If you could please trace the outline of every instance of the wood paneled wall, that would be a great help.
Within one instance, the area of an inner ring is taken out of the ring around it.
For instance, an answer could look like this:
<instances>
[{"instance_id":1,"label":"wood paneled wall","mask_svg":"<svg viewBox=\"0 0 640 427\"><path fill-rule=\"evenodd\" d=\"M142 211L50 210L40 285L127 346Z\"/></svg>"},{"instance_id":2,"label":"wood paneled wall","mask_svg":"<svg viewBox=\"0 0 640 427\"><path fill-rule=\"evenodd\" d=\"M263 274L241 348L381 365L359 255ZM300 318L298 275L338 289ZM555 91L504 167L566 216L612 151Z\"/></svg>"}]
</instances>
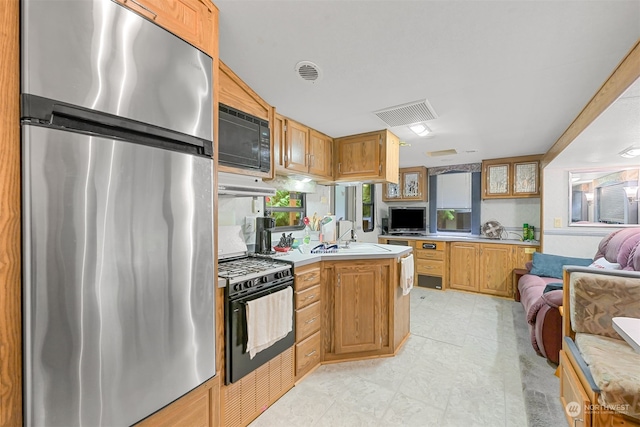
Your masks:
<instances>
[{"instance_id":1,"label":"wood paneled wall","mask_svg":"<svg viewBox=\"0 0 640 427\"><path fill-rule=\"evenodd\" d=\"M20 70L19 43L19 2L16 0L2 1L0 12L0 199L0 426L22 426L22 389L21 352L22 344L21 315L21 212L19 96L19 74Z\"/></svg>"}]
</instances>

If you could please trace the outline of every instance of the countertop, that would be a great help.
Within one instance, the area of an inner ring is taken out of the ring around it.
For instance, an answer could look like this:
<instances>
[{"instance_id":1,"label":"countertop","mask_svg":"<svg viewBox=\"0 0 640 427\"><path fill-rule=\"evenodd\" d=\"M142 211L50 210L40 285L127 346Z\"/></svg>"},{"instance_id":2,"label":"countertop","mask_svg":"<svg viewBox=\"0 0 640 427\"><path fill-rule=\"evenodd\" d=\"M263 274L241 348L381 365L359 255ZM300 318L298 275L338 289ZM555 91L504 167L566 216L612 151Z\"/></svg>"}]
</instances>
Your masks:
<instances>
[{"instance_id":1,"label":"countertop","mask_svg":"<svg viewBox=\"0 0 640 427\"><path fill-rule=\"evenodd\" d=\"M434 241L457 242L461 241L464 242L489 243L507 244L531 246L540 246L540 241L521 241L517 239L492 239L478 235L464 236L443 235L437 234L427 234L425 235L379 235L378 238L386 238L396 240L427 240Z\"/></svg>"},{"instance_id":2,"label":"countertop","mask_svg":"<svg viewBox=\"0 0 640 427\"><path fill-rule=\"evenodd\" d=\"M293 249L286 254L276 257L293 263L294 267L298 267L322 261L332 261L364 259L363 260L375 259L396 258L411 252L413 248L406 246L392 245L372 243L352 243L348 249L340 249L338 253L324 253L320 254L302 253L297 249Z\"/></svg>"}]
</instances>

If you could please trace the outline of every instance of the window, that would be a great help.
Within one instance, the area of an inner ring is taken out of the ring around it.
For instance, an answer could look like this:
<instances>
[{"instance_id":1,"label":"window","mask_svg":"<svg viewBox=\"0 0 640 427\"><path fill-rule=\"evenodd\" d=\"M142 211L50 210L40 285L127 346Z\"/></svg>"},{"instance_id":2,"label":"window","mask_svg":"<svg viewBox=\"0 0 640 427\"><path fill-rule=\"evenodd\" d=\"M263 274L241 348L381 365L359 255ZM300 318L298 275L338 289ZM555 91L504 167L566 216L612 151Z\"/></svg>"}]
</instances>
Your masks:
<instances>
[{"instance_id":1,"label":"window","mask_svg":"<svg viewBox=\"0 0 640 427\"><path fill-rule=\"evenodd\" d=\"M480 172L449 172L430 177L430 204L429 208L430 232L458 233L473 234L473 230L479 230L480 224L480 218L481 176Z\"/></svg>"},{"instance_id":2,"label":"window","mask_svg":"<svg viewBox=\"0 0 640 427\"><path fill-rule=\"evenodd\" d=\"M303 218L306 214L305 193L283 190L278 190L274 196L269 197L265 197L265 215L275 219L275 230L295 230L304 228Z\"/></svg>"},{"instance_id":3,"label":"window","mask_svg":"<svg viewBox=\"0 0 640 427\"><path fill-rule=\"evenodd\" d=\"M362 184L362 227L364 232L372 232L375 228L375 186L372 184Z\"/></svg>"}]
</instances>

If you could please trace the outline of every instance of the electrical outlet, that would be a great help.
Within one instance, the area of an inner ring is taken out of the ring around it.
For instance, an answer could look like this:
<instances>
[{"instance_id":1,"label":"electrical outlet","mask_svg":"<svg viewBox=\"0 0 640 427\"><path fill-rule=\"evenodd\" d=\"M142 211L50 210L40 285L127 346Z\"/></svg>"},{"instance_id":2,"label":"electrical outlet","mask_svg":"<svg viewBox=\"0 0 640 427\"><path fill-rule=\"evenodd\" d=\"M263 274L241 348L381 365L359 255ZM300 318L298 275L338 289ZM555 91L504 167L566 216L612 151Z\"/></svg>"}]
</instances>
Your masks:
<instances>
[{"instance_id":1,"label":"electrical outlet","mask_svg":"<svg viewBox=\"0 0 640 427\"><path fill-rule=\"evenodd\" d=\"M554 217L554 226L555 228L559 228L562 227L562 221L560 217L556 217L555 219Z\"/></svg>"}]
</instances>

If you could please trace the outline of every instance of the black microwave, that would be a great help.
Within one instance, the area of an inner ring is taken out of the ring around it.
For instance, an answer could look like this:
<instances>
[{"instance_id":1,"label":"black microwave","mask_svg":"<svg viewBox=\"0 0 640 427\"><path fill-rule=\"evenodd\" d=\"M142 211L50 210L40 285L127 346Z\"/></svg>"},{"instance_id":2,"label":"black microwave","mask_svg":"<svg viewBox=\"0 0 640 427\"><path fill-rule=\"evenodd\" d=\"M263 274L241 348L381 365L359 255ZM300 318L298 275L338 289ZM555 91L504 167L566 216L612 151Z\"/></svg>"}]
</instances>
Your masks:
<instances>
[{"instance_id":1,"label":"black microwave","mask_svg":"<svg viewBox=\"0 0 640 427\"><path fill-rule=\"evenodd\" d=\"M270 172L271 155L270 132L268 121L243 112L223 104L219 104L218 152L218 160L219 164L245 169L257 170L263 172Z\"/></svg>"}]
</instances>

